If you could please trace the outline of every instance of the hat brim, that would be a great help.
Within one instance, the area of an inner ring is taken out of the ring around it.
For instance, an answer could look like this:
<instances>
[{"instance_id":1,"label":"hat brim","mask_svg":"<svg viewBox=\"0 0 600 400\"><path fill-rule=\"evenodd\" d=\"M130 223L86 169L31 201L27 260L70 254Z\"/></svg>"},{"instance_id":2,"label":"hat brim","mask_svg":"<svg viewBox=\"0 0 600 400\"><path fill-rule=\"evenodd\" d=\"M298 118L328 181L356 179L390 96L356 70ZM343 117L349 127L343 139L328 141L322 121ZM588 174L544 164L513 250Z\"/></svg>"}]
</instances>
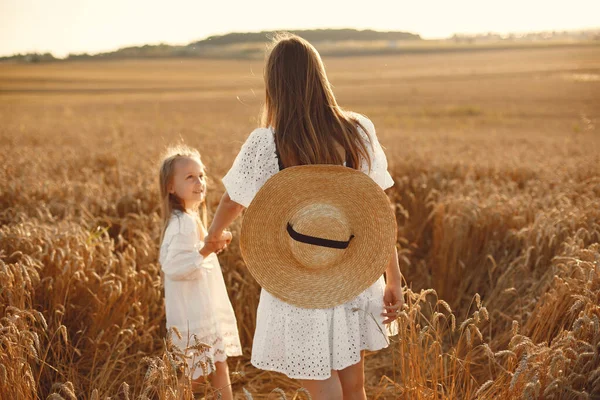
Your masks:
<instances>
[{"instance_id":1,"label":"hat brim","mask_svg":"<svg viewBox=\"0 0 600 400\"><path fill-rule=\"evenodd\" d=\"M393 254L397 237L397 228L394 211L386 194L371 178L362 172L348 167L324 164L287 167L267 180L258 192L244 214L241 231L240 246L243 258L251 274L265 291L286 302L304 308L330 308L352 299L373 284L384 272ZM343 212L348 220L354 237L346 249L339 249L343 254L338 262L327 268L306 268L294 256L288 244L290 238L286 229L287 223L294 214L305 206L319 202L335 206Z\"/></svg>"}]
</instances>

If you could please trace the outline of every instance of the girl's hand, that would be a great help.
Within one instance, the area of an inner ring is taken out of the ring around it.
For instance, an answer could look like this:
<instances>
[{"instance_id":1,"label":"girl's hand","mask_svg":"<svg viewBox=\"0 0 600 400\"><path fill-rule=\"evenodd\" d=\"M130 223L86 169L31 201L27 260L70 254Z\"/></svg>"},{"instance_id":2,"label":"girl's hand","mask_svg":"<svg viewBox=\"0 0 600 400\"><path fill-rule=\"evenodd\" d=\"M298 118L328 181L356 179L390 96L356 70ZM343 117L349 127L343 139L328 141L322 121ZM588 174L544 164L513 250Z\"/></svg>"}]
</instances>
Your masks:
<instances>
[{"instance_id":1,"label":"girl's hand","mask_svg":"<svg viewBox=\"0 0 600 400\"><path fill-rule=\"evenodd\" d=\"M220 252L223 246L223 243L219 242L206 242L206 240L203 246L199 251L202 256L206 258L208 256L212 253L215 253Z\"/></svg>"},{"instance_id":2,"label":"girl's hand","mask_svg":"<svg viewBox=\"0 0 600 400\"><path fill-rule=\"evenodd\" d=\"M211 248L214 248L214 252L217 254L226 249L228 244L232 241L232 235L230 231L222 231L219 237L214 237L217 235L213 235L209 232L204 241L206 246L211 246Z\"/></svg>"},{"instance_id":3,"label":"girl's hand","mask_svg":"<svg viewBox=\"0 0 600 400\"><path fill-rule=\"evenodd\" d=\"M382 322L386 324L390 323L397 319L404 303L401 284L400 283L387 282L384 293L384 307L387 312L382 313L381 316L388 317Z\"/></svg>"}]
</instances>

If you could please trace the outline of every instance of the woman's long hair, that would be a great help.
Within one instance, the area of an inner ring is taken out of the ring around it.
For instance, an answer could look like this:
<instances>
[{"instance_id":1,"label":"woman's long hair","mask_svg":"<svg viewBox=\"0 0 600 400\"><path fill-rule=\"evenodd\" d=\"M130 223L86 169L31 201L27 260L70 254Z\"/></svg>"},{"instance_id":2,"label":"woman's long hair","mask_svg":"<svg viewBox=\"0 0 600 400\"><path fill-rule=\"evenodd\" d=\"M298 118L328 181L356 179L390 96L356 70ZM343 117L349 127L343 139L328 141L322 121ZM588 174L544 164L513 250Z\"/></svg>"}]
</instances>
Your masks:
<instances>
[{"instance_id":1,"label":"woman's long hair","mask_svg":"<svg viewBox=\"0 0 600 400\"><path fill-rule=\"evenodd\" d=\"M206 174L206 168L201 161L200 155L197 150L182 144L170 147L162 155L159 170L159 188L161 208L161 215L162 227L159 241L159 245L161 244L169 221L171 216L174 211L185 212L183 201L175 193L169 193L169 188L173 179L175 168L175 163L179 160L187 158L193 159L203 166ZM207 227L207 217L206 198L200 203L195 211L198 212L202 207L202 223ZM200 220L196 220L198 225Z\"/></svg>"},{"instance_id":2,"label":"woman's long hair","mask_svg":"<svg viewBox=\"0 0 600 400\"><path fill-rule=\"evenodd\" d=\"M361 154L371 169L371 161L366 146L357 129L357 123L368 134L367 130L357 120L346 114L337 103L327 77L323 63L317 50L306 40L293 34L286 33L276 36L267 60L264 75L266 95L261 124L266 127L271 125L276 132L275 139L282 163L286 166L313 164L334 164L341 165L344 161L335 149L335 141L345 149L356 170L360 168L359 158Z\"/></svg>"}]
</instances>

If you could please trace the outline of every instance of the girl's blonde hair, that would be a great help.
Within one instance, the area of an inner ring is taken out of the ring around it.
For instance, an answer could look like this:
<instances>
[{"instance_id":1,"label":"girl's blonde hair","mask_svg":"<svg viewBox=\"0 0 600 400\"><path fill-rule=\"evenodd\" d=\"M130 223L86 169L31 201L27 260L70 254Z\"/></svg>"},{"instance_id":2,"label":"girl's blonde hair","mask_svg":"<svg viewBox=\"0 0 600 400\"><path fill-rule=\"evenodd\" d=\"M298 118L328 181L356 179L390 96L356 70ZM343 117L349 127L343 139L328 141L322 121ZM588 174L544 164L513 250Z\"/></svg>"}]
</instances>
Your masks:
<instances>
[{"instance_id":1,"label":"girl's blonde hair","mask_svg":"<svg viewBox=\"0 0 600 400\"><path fill-rule=\"evenodd\" d=\"M183 144L178 145L169 147L162 156L159 169L159 190L161 201L161 216L162 226L159 243L162 243L169 220L174 211L185 212L183 201L174 193L169 193L169 187L173 180L176 161L187 158L195 160L203 167L206 174L206 168L202 162L199 152L195 149ZM202 206L202 223L207 227L207 218L206 198L198 205L197 212ZM197 220L198 225L201 222Z\"/></svg>"},{"instance_id":2,"label":"girl's blonde hair","mask_svg":"<svg viewBox=\"0 0 600 400\"><path fill-rule=\"evenodd\" d=\"M274 38L264 71L265 91L265 102L262 113L261 125L265 127L272 126L276 132L275 139L282 162L285 166L312 164L342 164L343 160L335 149L335 141L343 146L351 159L355 170L360 168L359 155L366 159L370 170L372 161L357 129L357 124L366 132L363 125L353 118L345 114L343 109L338 105L327 77L323 63L317 50L306 40L296 35L288 33L280 33Z\"/></svg>"}]
</instances>

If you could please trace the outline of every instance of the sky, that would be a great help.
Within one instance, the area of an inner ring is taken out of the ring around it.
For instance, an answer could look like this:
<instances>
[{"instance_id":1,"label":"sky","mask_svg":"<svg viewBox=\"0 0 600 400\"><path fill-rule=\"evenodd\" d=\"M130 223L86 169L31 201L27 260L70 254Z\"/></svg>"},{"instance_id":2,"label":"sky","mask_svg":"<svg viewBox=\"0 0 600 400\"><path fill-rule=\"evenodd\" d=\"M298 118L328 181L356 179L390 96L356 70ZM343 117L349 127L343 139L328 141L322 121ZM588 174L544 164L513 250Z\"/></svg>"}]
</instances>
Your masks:
<instances>
[{"instance_id":1,"label":"sky","mask_svg":"<svg viewBox=\"0 0 600 400\"><path fill-rule=\"evenodd\" d=\"M214 35L235 32L254 32L268 30L286 30L328 28L371 29L385 31L404 31L419 34L426 39L445 38L457 33L465 34L495 32L500 34L555 30L573 30L600 27L600 0L412 0L362 0L297 0L293 2L281 0L160 0L0 0L0 56L32 52L50 52L60 58L72 53L95 53L115 50L122 47L157 43L184 44Z\"/></svg>"}]
</instances>

